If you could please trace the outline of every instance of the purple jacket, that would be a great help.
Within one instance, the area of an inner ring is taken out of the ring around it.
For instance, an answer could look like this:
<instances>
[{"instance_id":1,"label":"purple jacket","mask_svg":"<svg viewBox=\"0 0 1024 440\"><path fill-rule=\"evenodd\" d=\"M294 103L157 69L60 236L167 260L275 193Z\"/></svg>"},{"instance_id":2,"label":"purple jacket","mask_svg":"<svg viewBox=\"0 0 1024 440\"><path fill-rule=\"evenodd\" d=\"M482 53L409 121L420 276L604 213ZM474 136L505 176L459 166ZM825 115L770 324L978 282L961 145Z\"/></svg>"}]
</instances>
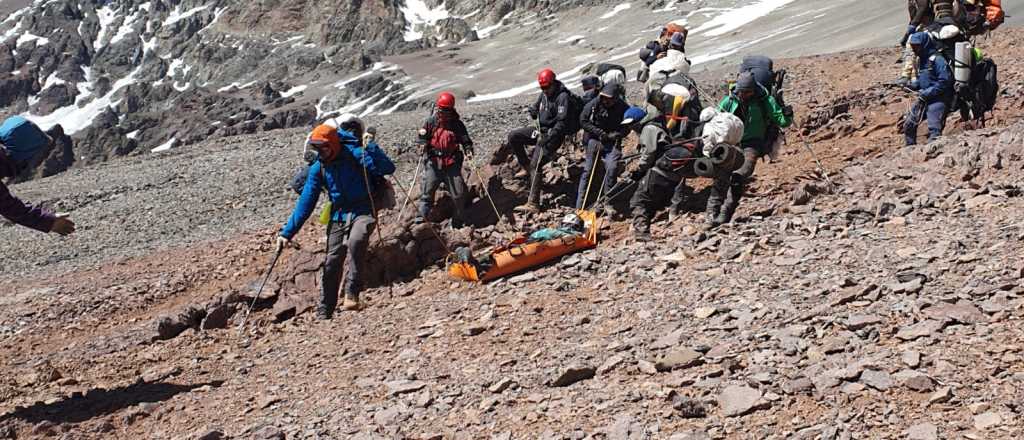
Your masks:
<instances>
[{"instance_id":1,"label":"purple jacket","mask_svg":"<svg viewBox=\"0 0 1024 440\"><path fill-rule=\"evenodd\" d=\"M11 194L6 185L0 180L0 215L15 223L44 232L49 232L56 217L52 213L41 208L29 205ZM16 170L13 163L4 153L0 151L0 178L16 176Z\"/></svg>"}]
</instances>

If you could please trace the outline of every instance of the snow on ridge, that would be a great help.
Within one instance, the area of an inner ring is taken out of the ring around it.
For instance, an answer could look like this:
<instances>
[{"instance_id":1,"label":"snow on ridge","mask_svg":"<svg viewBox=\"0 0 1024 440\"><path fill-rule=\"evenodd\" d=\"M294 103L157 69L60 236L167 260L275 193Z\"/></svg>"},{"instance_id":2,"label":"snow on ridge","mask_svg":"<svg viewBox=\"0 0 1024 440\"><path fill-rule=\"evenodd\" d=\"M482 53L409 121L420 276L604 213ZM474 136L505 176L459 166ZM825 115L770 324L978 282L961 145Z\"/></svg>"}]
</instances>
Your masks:
<instances>
[{"instance_id":1,"label":"snow on ridge","mask_svg":"<svg viewBox=\"0 0 1024 440\"><path fill-rule=\"evenodd\" d=\"M600 19L607 19L611 18L621 12L631 7L631 3L623 3L616 6L610 11L600 16Z\"/></svg>"},{"instance_id":2,"label":"snow on ridge","mask_svg":"<svg viewBox=\"0 0 1024 440\"><path fill-rule=\"evenodd\" d=\"M209 8L209 4L193 8L181 13L181 6L179 3L171 12L162 24L163 27L166 27L188 18L200 12Z\"/></svg>"},{"instance_id":3,"label":"snow on ridge","mask_svg":"<svg viewBox=\"0 0 1024 440\"><path fill-rule=\"evenodd\" d=\"M415 41L421 39L424 34L416 29L424 25L433 25L439 21L448 18L449 14L443 2L436 8L431 9L424 0L405 0L405 6L399 8L408 24L404 33L404 41Z\"/></svg>"},{"instance_id":4,"label":"snow on ridge","mask_svg":"<svg viewBox=\"0 0 1024 440\"><path fill-rule=\"evenodd\" d=\"M690 33L691 35L702 33L707 36L712 37L720 36L738 29L758 19L768 15L780 8L794 1L795 0L760 0L760 1L737 8L728 10L718 15L694 29Z\"/></svg>"},{"instance_id":5,"label":"snow on ridge","mask_svg":"<svg viewBox=\"0 0 1024 440\"><path fill-rule=\"evenodd\" d=\"M581 41L585 39L585 36L581 35L573 35L557 42L559 44L576 44Z\"/></svg>"},{"instance_id":6,"label":"snow on ridge","mask_svg":"<svg viewBox=\"0 0 1024 440\"><path fill-rule=\"evenodd\" d=\"M257 81L253 81L243 84L238 82L234 82L226 86L217 89L217 93L224 93L230 91L234 88L239 90L247 88L257 83Z\"/></svg>"},{"instance_id":7,"label":"snow on ridge","mask_svg":"<svg viewBox=\"0 0 1024 440\"><path fill-rule=\"evenodd\" d=\"M171 137L168 141L150 150L154 153L169 151L174 145L177 141L175 137Z\"/></svg>"},{"instance_id":8,"label":"snow on ridge","mask_svg":"<svg viewBox=\"0 0 1024 440\"><path fill-rule=\"evenodd\" d=\"M90 126L95 117L109 107L115 106L120 103L120 99L115 100L114 96L122 89L137 82L137 77L143 66L139 66L129 74L113 83L111 90L104 96L96 98L80 107L79 105L87 96L76 99L76 103L57 109L47 115L32 115L29 111L21 115L31 120L41 127L47 129L59 123L67 134L72 135ZM92 95L91 72L82 67L86 74L87 83L77 83L80 91L87 90L89 95Z\"/></svg>"},{"instance_id":9,"label":"snow on ridge","mask_svg":"<svg viewBox=\"0 0 1024 440\"><path fill-rule=\"evenodd\" d=\"M20 35L16 42L15 47L20 46L24 43L32 41L36 41L36 45L39 46L47 45L50 41L49 39L26 32Z\"/></svg>"},{"instance_id":10,"label":"snow on ridge","mask_svg":"<svg viewBox=\"0 0 1024 440\"><path fill-rule=\"evenodd\" d=\"M292 88L284 92L281 92L281 96L285 98L292 96L301 92L307 89L309 85L299 85Z\"/></svg>"},{"instance_id":11,"label":"snow on ridge","mask_svg":"<svg viewBox=\"0 0 1024 440\"><path fill-rule=\"evenodd\" d=\"M103 48L106 44L105 40L108 36L111 26L117 18L117 12L108 4L103 7L98 9L95 11L100 27L100 28L93 43L94 50L98 51Z\"/></svg>"},{"instance_id":12,"label":"snow on ridge","mask_svg":"<svg viewBox=\"0 0 1024 440\"><path fill-rule=\"evenodd\" d=\"M493 25L482 28L480 28L478 23L474 28L474 32L475 30L479 39L484 39L488 37L504 25L506 19L511 16L514 12L509 12L502 17Z\"/></svg>"},{"instance_id":13,"label":"snow on ridge","mask_svg":"<svg viewBox=\"0 0 1024 440\"><path fill-rule=\"evenodd\" d=\"M58 85L66 84L66 81L58 77L56 71L54 71L45 80L44 84L40 90L40 93L48 89L53 86Z\"/></svg>"}]
</instances>

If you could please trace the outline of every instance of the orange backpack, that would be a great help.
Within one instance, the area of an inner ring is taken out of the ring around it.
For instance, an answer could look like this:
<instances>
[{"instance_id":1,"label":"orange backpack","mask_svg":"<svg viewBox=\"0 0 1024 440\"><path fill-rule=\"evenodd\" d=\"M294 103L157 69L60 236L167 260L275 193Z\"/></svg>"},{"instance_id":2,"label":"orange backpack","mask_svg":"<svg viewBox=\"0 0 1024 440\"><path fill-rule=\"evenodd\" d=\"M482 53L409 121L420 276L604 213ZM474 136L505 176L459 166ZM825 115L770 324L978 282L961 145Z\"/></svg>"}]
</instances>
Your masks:
<instances>
[{"instance_id":1,"label":"orange backpack","mask_svg":"<svg viewBox=\"0 0 1024 440\"><path fill-rule=\"evenodd\" d=\"M994 30L995 29L1004 22L1005 15L1001 5L1001 0L986 0L986 18L990 25L990 29Z\"/></svg>"}]
</instances>

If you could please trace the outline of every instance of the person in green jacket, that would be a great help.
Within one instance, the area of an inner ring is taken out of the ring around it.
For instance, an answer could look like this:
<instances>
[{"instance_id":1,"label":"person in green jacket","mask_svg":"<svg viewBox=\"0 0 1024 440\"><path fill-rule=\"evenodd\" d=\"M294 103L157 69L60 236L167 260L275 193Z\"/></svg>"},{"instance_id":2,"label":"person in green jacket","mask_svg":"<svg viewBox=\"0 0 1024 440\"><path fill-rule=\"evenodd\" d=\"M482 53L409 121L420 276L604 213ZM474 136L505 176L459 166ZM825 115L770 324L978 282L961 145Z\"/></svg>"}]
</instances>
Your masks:
<instances>
[{"instance_id":1,"label":"person in green jacket","mask_svg":"<svg viewBox=\"0 0 1024 440\"><path fill-rule=\"evenodd\" d=\"M779 135L778 128L786 128L793 123L793 111L791 106L781 106L778 102L764 87L757 83L753 74L749 71L739 74L733 91L718 106L720 111L732 113L744 121L744 131L740 144L744 157L744 165L732 172L721 173L715 179L707 202L706 215L709 226L713 227L730 222L752 176L757 160L769 153L775 140Z\"/></svg>"}]
</instances>

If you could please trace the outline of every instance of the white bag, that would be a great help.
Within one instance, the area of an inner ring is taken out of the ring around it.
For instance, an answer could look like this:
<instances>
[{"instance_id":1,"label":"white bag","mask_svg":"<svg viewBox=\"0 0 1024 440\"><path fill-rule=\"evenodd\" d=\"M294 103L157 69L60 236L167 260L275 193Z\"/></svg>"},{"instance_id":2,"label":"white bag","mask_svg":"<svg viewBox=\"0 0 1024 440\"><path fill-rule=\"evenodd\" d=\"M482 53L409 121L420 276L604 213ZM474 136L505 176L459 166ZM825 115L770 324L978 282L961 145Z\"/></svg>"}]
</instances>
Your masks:
<instances>
[{"instance_id":1,"label":"white bag","mask_svg":"<svg viewBox=\"0 0 1024 440\"><path fill-rule=\"evenodd\" d=\"M704 125L702 137L704 145L703 148L705 155L709 154L711 149L715 146L723 143L733 145L739 145L743 135L744 129L744 124L739 118L731 113L717 111L712 107L706 107L701 114L701 121L707 120Z\"/></svg>"}]
</instances>

